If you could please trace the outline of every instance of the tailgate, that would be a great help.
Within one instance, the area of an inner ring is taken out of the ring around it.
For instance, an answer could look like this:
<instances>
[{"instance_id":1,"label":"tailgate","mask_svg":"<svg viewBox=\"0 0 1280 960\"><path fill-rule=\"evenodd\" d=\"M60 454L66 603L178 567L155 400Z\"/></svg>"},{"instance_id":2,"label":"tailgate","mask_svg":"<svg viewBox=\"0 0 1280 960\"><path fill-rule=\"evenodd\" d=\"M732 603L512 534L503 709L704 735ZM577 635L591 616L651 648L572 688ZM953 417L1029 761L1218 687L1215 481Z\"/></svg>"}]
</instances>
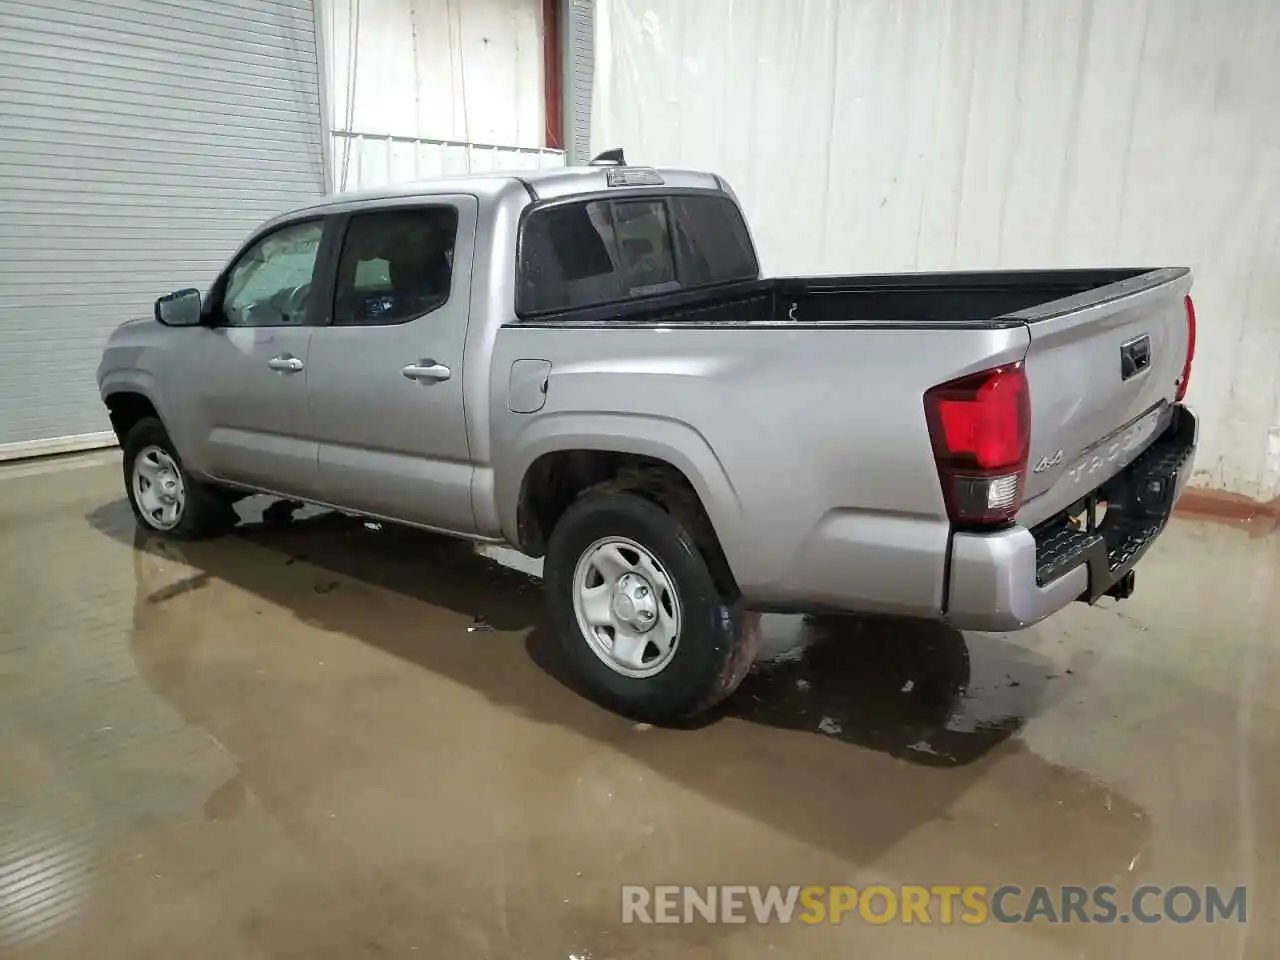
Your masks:
<instances>
[{"instance_id":1,"label":"tailgate","mask_svg":"<svg viewBox=\"0 0 1280 960\"><path fill-rule=\"evenodd\" d=\"M1031 396L1031 433L1024 501L1017 520L1029 527L1069 507L1136 459L1167 425L1187 355L1189 332L1185 301L1193 278L1185 267L1150 271L1072 297L1010 315L1027 323L1031 339L1025 365Z\"/></svg>"}]
</instances>

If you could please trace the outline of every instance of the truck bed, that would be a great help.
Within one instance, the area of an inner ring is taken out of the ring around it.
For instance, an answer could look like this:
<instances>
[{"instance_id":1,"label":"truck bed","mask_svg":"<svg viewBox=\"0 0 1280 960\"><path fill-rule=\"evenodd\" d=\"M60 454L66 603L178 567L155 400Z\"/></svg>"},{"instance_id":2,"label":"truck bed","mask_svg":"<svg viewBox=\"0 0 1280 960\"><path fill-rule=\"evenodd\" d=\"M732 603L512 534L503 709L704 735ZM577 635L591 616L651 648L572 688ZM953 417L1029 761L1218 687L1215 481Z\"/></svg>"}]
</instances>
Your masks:
<instances>
[{"instance_id":1,"label":"truck bed","mask_svg":"<svg viewBox=\"0 0 1280 960\"><path fill-rule=\"evenodd\" d=\"M689 397L662 414L675 419L682 410L728 410L768 440L751 455L841 473L816 478L825 499L853 512L907 515L938 481L929 462L924 392L940 383L1005 364L1022 365L1030 389L1030 435L1017 522L1028 530L1062 517L1136 460L1169 427L1191 341L1188 269L1124 268L762 279L527 320L518 327L566 327L598 330L589 355L616 357L609 369L632 370L627 404L641 404L659 370L702 371L698 387L683 377L661 388L689 390ZM575 367L540 352L564 378ZM787 481L799 496L811 496L790 472Z\"/></svg>"},{"instance_id":2,"label":"truck bed","mask_svg":"<svg viewBox=\"0 0 1280 960\"><path fill-rule=\"evenodd\" d=\"M1034 313L1016 318L1028 322L1048 313L1038 308L1160 272L1144 268L1118 269L931 273L922 274L784 278L771 281L775 319L807 323L933 324L937 323L988 324L1028 311ZM796 307L794 318L788 314L793 303Z\"/></svg>"},{"instance_id":3,"label":"truck bed","mask_svg":"<svg viewBox=\"0 0 1280 960\"><path fill-rule=\"evenodd\" d=\"M784 323L861 326L899 326L932 325L997 327L1033 323L1058 314L1050 305L1072 310L1086 302L1103 302L1116 296L1126 296L1185 274L1185 270L1173 271L1142 268L961 272L769 278L673 294L643 301L540 316L534 324L588 326L602 322L639 324L670 323L701 325Z\"/></svg>"}]
</instances>

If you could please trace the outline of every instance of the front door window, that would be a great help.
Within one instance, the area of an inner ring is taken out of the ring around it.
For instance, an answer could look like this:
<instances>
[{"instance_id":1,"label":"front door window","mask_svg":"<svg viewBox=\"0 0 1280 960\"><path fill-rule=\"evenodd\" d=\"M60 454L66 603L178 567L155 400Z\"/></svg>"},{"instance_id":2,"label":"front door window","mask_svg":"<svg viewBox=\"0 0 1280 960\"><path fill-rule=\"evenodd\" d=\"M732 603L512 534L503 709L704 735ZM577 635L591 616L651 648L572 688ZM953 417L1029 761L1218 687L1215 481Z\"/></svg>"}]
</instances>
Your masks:
<instances>
[{"instance_id":1,"label":"front door window","mask_svg":"<svg viewBox=\"0 0 1280 960\"><path fill-rule=\"evenodd\" d=\"M310 291L323 231L322 221L309 221L284 227L260 239L241 256L229 273L222 305L223 320L229 326L301 326L310 323Z\"/></svg>"}]
</instances>

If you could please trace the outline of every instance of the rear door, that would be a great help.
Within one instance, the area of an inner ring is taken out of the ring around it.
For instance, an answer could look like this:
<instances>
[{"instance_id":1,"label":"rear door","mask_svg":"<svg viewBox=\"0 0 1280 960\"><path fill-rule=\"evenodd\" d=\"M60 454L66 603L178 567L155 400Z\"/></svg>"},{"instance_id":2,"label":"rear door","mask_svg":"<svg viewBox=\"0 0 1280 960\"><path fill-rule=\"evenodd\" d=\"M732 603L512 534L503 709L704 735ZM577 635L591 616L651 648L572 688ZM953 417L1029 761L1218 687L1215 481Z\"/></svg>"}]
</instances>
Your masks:
<instances>
[{"instance_id":1,"label":"rear door","mask_svg":"<svg viewBox=\"0 0 1280 960\"><path fill-rule=\"evenodd\" d=\"M1031 339L1026 364L1032 405L1030 453L1024 503L1018 521L1030 526L1066 508L1110 478L1140 454L1168 422L1169 406L1176 396L1187 353L1189 333L1186 299L1191 287L1191 274L1183 268L1146 272L1078 296L1012 315L1027 321Z\"/></svg>"},{"instance_id":2,"label":"rear door","mask_svg":"<svg viewBox=\"0 0 1280 960\"><path fill-rule=\"evenodd\" d=\"M466 535L477 529L471 505L471 465L463 398L463 356L470 302L470 288L478 205L475 197L450 195L343 218L330 323L316 329L311 342L307 382L313 428L318 447L321 499L340 507Z\"/></svg>"}]
</instances>

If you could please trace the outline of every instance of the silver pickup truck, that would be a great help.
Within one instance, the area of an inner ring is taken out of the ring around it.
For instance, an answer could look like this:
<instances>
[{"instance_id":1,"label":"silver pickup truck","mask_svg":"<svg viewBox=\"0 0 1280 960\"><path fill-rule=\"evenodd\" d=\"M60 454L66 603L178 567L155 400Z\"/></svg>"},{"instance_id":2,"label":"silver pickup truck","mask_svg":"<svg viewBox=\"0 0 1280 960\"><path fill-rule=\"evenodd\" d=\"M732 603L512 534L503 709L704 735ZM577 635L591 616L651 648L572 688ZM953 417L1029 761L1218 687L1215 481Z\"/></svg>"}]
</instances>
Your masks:
<instances>
[{"instance_id":1,"label":"silver pickup truck","mask_svg":"<svg viewBox=\"0 0 1280 960\"><path fill-rule=\"evenodd\" d=\"M1130 594L1134 565L1163 529L1192 466L1198 422L1183 402L1194 352L1195 320L1188 269L1109 269L762 279L745 220L726 181L710 173L637 167L618 161L580 168L444 180L332 197L266 222L234 255L206 294L190 288L159 298L153 318L124 323L109 339L97 379L124 454L124 483L140 524L173 537L211 536L235 524L234 500L258 491L543 556L549 617L587 691L635 718L662 722L702 710L732 692L752 658L744 622L751 613L848 611L941 619L966 630L1018 630L1075 601Z\"/></svg>"}]
</instances>

